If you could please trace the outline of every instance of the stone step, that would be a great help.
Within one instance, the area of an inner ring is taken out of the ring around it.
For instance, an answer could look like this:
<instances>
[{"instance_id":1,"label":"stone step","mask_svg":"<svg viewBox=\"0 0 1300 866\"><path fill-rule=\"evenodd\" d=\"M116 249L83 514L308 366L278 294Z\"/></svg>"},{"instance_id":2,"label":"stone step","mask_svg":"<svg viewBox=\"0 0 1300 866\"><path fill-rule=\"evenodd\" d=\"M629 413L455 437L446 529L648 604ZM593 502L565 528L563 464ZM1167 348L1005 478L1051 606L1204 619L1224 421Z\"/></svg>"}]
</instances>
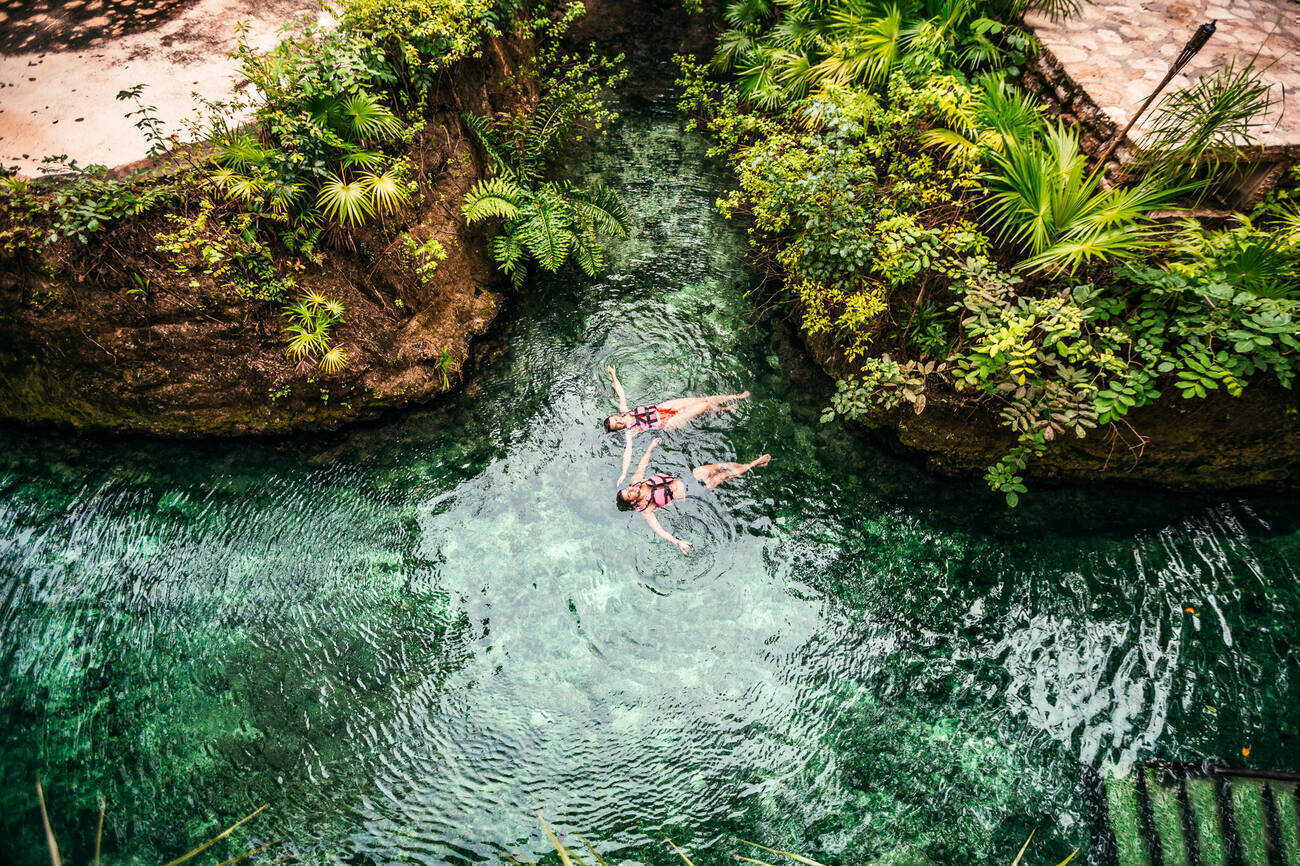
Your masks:
<instances>
[{"instance_id":1,"label":"stone step","mask_svg":"<svg viewBox=\"0 0 1300 866\"><path fill-rule=\"evenodd\" d=\"M1226 866L1226 847L1221 828L1214 779L1203 777L1187 779L1185 783L1188 801L1192 811L1193 822L1198 834L1198 847L1202 866Z\"/></svg>"},{"instance_id":2,"label":"stone step","mask_svg":"<svg viewBox=\"0 0 1300 866\"><path fill-rule=\"evenodd\" d=\"M1109 832L1101 850L1113 852L1115 866L1300 866L1300 784L1295 773L1151 761L1125 772L1113 767L1099 775L1104 794L1093 802L1104 805L1107 819L1098 825ZM1095 789L1099 776L1095 773L1090 778ZM1110 860L1110 854L1102 854L1103 862Z\"/></svg>"},{"instance_id":3,"label":"stone step","mask_svg":"<svg viewBox=\"0 0 1300 866\"><path fill-rule=\"evenodd\" d=\"M1297 783L1285 783L1269 782L1273 798L1277 821L1279 840L1286 863L1290 866L1300 866L1300 801Z\"/></svg>"},{"instance_id":4,"label":"stone step","mask_svg":"<svg viewBox=\"0 0 1300 866\"><path fill-rule=\"evenodd\" d=\"M1114 773L1107 776L1105 781L1107 809L1116 846L1116 853L1119 866L1152 866L1141 829L1139 798L1134 775L1122 773Z\"/></svg>"},{"instance_id":5,"label":"stone step","mask_svg":"<svg viewBox=\"0 0 1300 866\"><path fill-rule=\"evenodd\" d=\"M1180 802L1177 781L1151 767L1147 767L1144 772L1145 790L1150 807L1153 827L1162 852L1163 866L1192 866L1184 834L1182 806Z\"/></svg>"},{"instance_id":6,"label":"stone step","mask_svg":"<svg viewBox=\"0 0 1300 866\"><path fill-rule=\"evenodd\" d=\"M1229 787L1236 833L1244 862L1248 866L1269 866L1267 825L1264 811L1263 784L1253 780L1234 780Z\"/></svg>"}]
</instances>

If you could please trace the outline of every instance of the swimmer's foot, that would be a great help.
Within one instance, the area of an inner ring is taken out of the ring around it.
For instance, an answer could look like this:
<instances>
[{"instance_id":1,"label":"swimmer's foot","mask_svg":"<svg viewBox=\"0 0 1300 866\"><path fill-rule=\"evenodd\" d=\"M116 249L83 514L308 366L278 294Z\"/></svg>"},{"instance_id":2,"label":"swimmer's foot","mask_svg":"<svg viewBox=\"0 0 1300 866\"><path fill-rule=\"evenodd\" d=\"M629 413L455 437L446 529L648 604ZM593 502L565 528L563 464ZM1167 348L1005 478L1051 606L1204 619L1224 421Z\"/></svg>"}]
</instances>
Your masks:
<instances>
[{"instance_id":1,"label":"swimmer's foot","mask_svg":"<svg viewBox=\"0 0 1300 866\"><path fill-rule=\"evenodd\" d=\"M771 454L764 454L747 465L746 470L767 465L771 459Z\"/></svg>"},{"instance_id":2,"label":"swimmer's foot","mask_svg":"<svg viewBox=\"0 0 1300 866\"><path fill-rule=\"evenodd\" d=\"M746 390L738 395L738 399L746 399L750 397L750 391Z\"/></svg>"}]
</instances>

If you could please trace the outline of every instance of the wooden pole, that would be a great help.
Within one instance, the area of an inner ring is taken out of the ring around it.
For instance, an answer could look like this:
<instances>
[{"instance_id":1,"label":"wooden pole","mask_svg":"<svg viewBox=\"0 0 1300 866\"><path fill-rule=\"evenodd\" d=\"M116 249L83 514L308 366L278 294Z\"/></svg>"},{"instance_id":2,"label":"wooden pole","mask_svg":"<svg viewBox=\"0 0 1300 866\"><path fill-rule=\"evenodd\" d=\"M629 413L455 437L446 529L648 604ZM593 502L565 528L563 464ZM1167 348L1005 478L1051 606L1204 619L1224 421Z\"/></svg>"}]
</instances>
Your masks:
<instances>
[{"instance_id":1,"label":"wooden pole","mask_svg":"<svg viewBox=\"0 0 1300 866\"><path fill-rule=\"evenodd\" d=\"M1124 139L1136 122L1168 84L1186 65L1207 42L1216 30L1216 19L1206 24L1201 24L1172 64L1163 79L1125 126L1111 142L1098 161L1098 167L1103 173L1105 164L1115 149Z\"/></svg>"}]
</instances>

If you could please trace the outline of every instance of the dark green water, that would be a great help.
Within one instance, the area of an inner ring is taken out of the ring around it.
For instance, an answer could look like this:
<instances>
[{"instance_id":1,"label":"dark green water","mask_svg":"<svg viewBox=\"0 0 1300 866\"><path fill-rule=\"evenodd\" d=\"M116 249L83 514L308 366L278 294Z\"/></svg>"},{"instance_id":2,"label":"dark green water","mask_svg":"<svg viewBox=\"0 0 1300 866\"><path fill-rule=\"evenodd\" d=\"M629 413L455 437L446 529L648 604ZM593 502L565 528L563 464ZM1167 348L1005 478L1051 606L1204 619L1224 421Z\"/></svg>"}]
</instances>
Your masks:
<instances>
[{"instance_id":1,"label":"dark green water","mask_svg":"<svg viewBox=\"0 0 1300 866\"><path fill-rule=\"evenodd\" d=\"M827 389L771 323L752 322L739 236L712 212L725 181L703 160L703 142L681 136L669 93L629 97L628 120L598 149L594 169L625 192L639 226L597 285L560 281L532 289L461 397L363 429L275 442L197 443L111 442L18 432L0 433L0 849L21 865L44 862L32 780L42 775L65 851L84 861L100 794L108 800L105 862L164 862L264 802L271 807L237 837L244 845L280 837L303 859L357 863L498 863L506 850L534 857L546 850L533 812L596 839L608 859L673 863L665 834L703 862L721 862L741 837L790 848L833 863L863 863L903 842L917 842L941 863L1007 863L1031 828L1040 827L1034 865L1086 842L1079 765L1153 755L1300 770L1299 532L1294 501L1173 497L1111 490L1037 491L1014 513L977 484L942 483L817 419ZM621 445L598 427L614 404L602 368L616 362L633 400L752 389L746 409L669 437L655 466L678 473L699 462L774 454L772 465L664 518L696 551L687 559L612 504Z\"/></svg>"}]
</instances>

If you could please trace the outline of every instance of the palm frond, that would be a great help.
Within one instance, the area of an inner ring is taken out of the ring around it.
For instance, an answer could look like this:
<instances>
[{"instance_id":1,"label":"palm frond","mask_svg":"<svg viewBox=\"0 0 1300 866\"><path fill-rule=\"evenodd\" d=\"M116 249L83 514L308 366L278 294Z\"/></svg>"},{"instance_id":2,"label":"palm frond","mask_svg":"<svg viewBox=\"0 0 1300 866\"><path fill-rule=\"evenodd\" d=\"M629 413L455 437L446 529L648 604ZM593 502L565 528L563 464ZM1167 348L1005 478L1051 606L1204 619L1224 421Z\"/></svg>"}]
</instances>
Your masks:
<instances>
[{"instance_id":1,"label":"palm frond","mask_svg":"<svg viewBox=\"0 0 1300 866\"><path fill-rule=\"evenodd\" d=\"M327 336L319 329L311 325L300 322L294 322L283 328L283 333L290 335L286 349L286 354L296 362L323 352L327 343Z\"/></svg>"},{"instance_id":2,"label":"palm frond","mask_svg":"<svg viewBox=\"0 0 1300 866\"><path fill-rule=\"evenodd\" d=\"M360 225L373 215L373 208L367 186L360 180L347 180L336 175L330 175L320 188L317 199L318 206L325 215L342 225Z\"/></svg>"},{"instance_id":3,"label":"palm frond","mask_svg":"<svg viewBox=\"0 0 1300 866\"><path fill-rule=\"evenodd\" d=\"M773 6L771 0L733 0L727 6L723 16L730 26L734 28L740 28L761 22L772 14Z\"/></svg>"},{"instance_id":4,"label":"palm frond","mask_svg":"<svg viewBox=\"0 0 1300 866\"><path fill-rule=\"evenodd\" d=\"M338 372L344 368L349 360L348 356L344 350L337 346L331 348L322 355L318 363L319 370L328 375L332 375Z\"/></svg>"},{"instance_id":5,"label":"palm frond","mask_svg":"<svg viewBox=\"0 0 1300 866\"><path fill-rule=\"evenodd\" d=\"M1274 101L1272 85L1264 81L1253 60L1241 66L1234 60L1210 73L1201 76L1190 85L1167 94L1156 106L1150 124L1151 132L1141 140L1142 159L1153 171L1184 180L1191 177L1198 165L1209 159L1219 164L1219 171L1244 157L1243 151L1256 143Z\"/></svg>"},{"instance_id":6,"label":"palm frond","mask_svg":"<svg viewBox=\"0 0 1300 866\"><path fill-rule=\"evenodd\" d=\"M382 152L366 150L357 150L344 155L341 160L342 165L348 168L359 167L371 169L384 163L386 158Z\"/></svg>"},{"instance_id":7,"label":"palm frond","mask_svg":"<svg viewBox=\"0 0 1300 866\"><path fill-rule=\"evenodd\" d=\"M266 164L268 154L251 135L244 134L218 142L212 158L220 164L237 170Z\"/></svg>"},{"instance_id":8,"label":"palm frond","mask_svg":"<svg viewBox=\"0 0 1300 866\"><path fill-rule=\"evenodd\" d=\"M409 202L409 194L405 186L398 177L394 170L390 168L382 173L363 173L360 177L361 183L370 196L372 205L376 213L394 213Z\"/></svg>"},{"instance_id":9,"label":"palm frond","mask_svg":"<svg viewBox=\"0 0 1300 866\"><path fill-rule=\"evenodd\" d=\"M344 128L353 138L362 139L389 140L396 138L401 132L401 122L391 110L382 104L376 96L362 91L340 102L340 111Z\"/></svg>"}]
</instances>

